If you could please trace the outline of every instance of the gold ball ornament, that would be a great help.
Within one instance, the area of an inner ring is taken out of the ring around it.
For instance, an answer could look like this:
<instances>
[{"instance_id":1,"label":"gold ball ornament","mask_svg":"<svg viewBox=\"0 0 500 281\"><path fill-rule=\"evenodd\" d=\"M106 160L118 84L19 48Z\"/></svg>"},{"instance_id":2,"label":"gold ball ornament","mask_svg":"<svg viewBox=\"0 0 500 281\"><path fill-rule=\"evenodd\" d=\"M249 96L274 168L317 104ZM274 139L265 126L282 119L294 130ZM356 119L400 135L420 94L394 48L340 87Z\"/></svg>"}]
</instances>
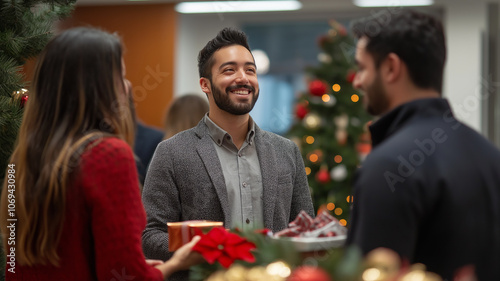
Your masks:
<instances>
[{"instance_id":1,"label":"gold ball ornament","mask_svg":"<svg viewBox=\"0 0 500 281\"><path fill-rule=\"evenodd\" d=\"M425 266L422 264L416 264L411 266L410 270L408 273L404 274L400 281L442 281L441 277L435 273L426 271Z\"/></svg>"},{"instance_id":2,"label":"gold ball ornament","mask_svg":"<svg viewBox=\"0 0 500 281\"><path fill-rule=\"evenodd\" d=\"M308 113L303 120L303 125L308 129L315 130L319 128L321 124L321 119L317 114L313 113Z\"/></svg>"},{"instance_id":3,"label":"gold ball ornament","mask_svg":"<svg viewBox=\"0 0 500 281\"><path fill-rule=\"evenodd\" d=\"M225 271L221 271L223 270L212 273L206 280L209 281L226 281L225 275Z\"/></svg>"},{"instance_id":4,"label":"gold ball ornament","mask_svg":"<svg viewBox=\"0 0 500 281\"><path fill-rule=\"evenodd\" d=\"M26 89L22 88L21 90L15 91L11 94L12 100L12 102L20 103L19 104L22 109L25 105L27 101L29 96L28 97L29 91Z\"/></svg>"},{"instance_id":5,"label":"gold ball ornament","mask_svg":"<svg viewBox=\"0 0 500 281\"><path fill-rule=\"evenodd\" d=\"M327 64L332 62L332 58L329 54L323 53L319 53L317 57L318 61L322 62L323 63Z\"/></svg>"},{"instance_id":6,"label":"gold ball ornament","mask_svg":"<svg viewBox=\"0 0 500 281\"><path fill-rule=\"evenodd\" d=\"M236 265L231 266L226 272L224 275L224 276L226 280L237 281L246 281L246 277L247 273L248 270L244 267L236 264Z\"/></svg>"},{"instance_id":7,"label":"gold ball ornament","mask_svg":"<svg viewBox=\"0 0 500 281\"><path fill-rule=\"evenodd\" d=\"M290 276L292 270L291 269L289 265L284 262L280 261L278 261L268 265L266 268L266 271L272 281L283 281Z\"/></svg>"},{"instance_id":8,"label":"gold ball ornament","mask_svg":"<svg viewBox=\"0 0 500 281\"><path fill-rule=\"evenodd\" d=\"M254 267L248 270L247 275L247 281L257 281L266 280L268 279L268 275L265 268L261 266L256 266L258 267Z\"/></svg>"},{"instance_id":9,"label":"gold ball ornament","mask_svg":"<svg viewBox=\"0 0 500 281\"><path fill-rule=\"evenodd\" d=\"M349 116L346 114L344 113L340 115L335 117L334 120L335 125L340 129L346 129L349 123Z\"/></svg>"},{"instance_id":10,"label":"gold ball ornament","mask_svg":"<svg viewBox=\"0 0 500 281\"><path fill-rule=\"evenodd\" d=\"M401 261L397 253L393 251L386 248L378 248L368 253L365 259L366 269L363 273L362 278L363 281L372 281L393 280L399 273L401 266Z\"/></svg>"}]
</instances>

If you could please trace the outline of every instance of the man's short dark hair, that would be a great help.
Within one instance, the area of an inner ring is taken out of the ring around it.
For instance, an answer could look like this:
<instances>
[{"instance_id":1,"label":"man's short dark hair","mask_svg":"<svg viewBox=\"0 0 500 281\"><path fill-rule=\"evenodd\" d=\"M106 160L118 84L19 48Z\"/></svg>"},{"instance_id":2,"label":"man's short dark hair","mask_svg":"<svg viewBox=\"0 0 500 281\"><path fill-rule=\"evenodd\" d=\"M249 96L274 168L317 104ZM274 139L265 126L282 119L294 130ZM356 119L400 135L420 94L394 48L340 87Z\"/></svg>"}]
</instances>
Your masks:
<instances>
[{"instance_id":1,"label":"man's short dark hair","mask_svg":"<svg viewBox=\"0 0 500 281\"><path fill-rule=\"evenodd\" d=\"M374 59L377 69L390 52L399 56L402 61L407 65L409 71L409 75L412 80L418 87L426 89L433 89L441 93L442 87L444 66L446 58L446 48L443 27L440 21L432 16L415 11L403 9L393 13L376 14L372 16L357 21L352 24L352 30L357 38L366 37L368 40L366 50Z\"/></svg>"},{"instance_id":2,"label":"man's short dark hair","mask_svg":"<svg viewBox=\"0 0 500 281\"><path fill-rule=\"evenodd\" d=\"M240 45L244 47L250 51L250 48L248 44L246 34L239 30L231 28L224 28L218 33L216 37L209 41L205 46L199 53L198 58L198 67L200 78L204 77L210 79L211 79L211 69L214 63L213 54L218 50L224 47L235 45Z\"/></svg>"}]
</instances>

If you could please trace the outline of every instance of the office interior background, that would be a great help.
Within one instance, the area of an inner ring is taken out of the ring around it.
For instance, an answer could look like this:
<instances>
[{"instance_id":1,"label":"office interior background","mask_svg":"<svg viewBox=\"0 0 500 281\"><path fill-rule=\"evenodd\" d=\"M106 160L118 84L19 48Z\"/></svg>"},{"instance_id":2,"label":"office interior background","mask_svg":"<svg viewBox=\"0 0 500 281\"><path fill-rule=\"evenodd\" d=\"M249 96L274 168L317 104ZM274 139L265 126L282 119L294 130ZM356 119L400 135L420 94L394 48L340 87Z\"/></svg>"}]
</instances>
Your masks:
<instances>
[{"instance_id":1,"label":"office interior background","mask_svg":"<svg viewBox=\"0 0 500 281\"><path fill-rule=\"evenodd\" d=\"M200 49L224 27L236 27L248 33L251 50L260 50L267 55L269 66L267 72L259 74L261 93L258 102L251 114L261 128L284 135L293 121L295 98L308 87L304 69L318 63L319 48L316 40L330 29L329 20L336 20L348 28L351 20L377 13L389 15L407 0L386 0L388 7L358 7L350 0L301 0L302 7L298 10L291 11L183 14L176 11L176 5L182 1L170 0L136 1L118 0L79 0L72 17L65 22L65 26L86 25L100 27L108 31L117 32L122 38L126 48L124 57L127 68L127 77L132 82L138 117L145 123L161 128L165 111L171 100L175 97L191 93L203 95L198 85L197 55ZM458 118L500 146L500 99L498 95L500 82L499 67L499 0L434 0L432 5L413 8L431 13L442 19L445 29L448 49L443 94L450 102ZM233 5L226 0L222 4ZM276 127L276 119L282 120Z\"/></svg>"}]
</instances>

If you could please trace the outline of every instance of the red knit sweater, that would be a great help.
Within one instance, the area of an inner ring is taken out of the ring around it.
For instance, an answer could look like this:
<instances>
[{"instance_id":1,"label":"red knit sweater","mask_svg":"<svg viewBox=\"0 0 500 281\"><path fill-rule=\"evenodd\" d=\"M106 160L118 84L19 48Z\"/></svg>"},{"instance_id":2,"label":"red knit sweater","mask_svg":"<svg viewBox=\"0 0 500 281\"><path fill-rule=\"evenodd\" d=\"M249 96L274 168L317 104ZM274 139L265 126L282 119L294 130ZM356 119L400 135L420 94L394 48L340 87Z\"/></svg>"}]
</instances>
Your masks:
<instances>
[{"instance_id":1,"label":"red knit sweater","mask_svg":"<svg viewBox=\"0 0 500 281\"><path fill-rule=\"evenodd\" d=\"M7 280L24 280L28 281L45 280L56 281L69 280L101 280L106 281L159 280L163 279L160 271L146 264L141 245L141 235L146 223L145 212L141 201L135 164L132 152L128 145L123 141L115 138L106 138L93 147L89 149L82 155L79 174L75 182L68 187L65 215L61 239L58 248L60 259L60 267L39 265L31 267L16 265L14 274L6 270Z\"/></svg>"}]
</instances>

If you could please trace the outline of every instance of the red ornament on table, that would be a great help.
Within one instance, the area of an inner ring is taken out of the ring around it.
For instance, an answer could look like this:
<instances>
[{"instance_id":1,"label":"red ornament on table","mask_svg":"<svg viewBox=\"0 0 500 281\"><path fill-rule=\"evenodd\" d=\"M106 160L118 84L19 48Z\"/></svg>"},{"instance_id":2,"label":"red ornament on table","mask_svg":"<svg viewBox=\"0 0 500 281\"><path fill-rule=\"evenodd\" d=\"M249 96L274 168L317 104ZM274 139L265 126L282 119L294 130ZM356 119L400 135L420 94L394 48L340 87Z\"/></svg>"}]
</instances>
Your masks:
<instances>
[{"instance_id":1,"label":"red ornament on table","mask_svg":"<svg viewBox=\"0 0 500 281\"><path fill-rule=\"evenodd\" d=\"M303 104L299 103L296 107L296 116L301 120L306 116L308 112L309 112L307 107Z\"/></svg>"},{"instance_id":2,"label":"red ornament on table","mask_svg":"<svg viewBox=\"0 0 500 281\"><path fill-rule=\"evenodd\" d=\"M317 267L311 266L306 266L301 266L295 269L291 274L287 280L288 281L333 281L333 279L322 269Z\"/></svg>"},{"instance_id":3,"label":"red ornament on table","mask_svg":"<svg viewBox=\"0 0 500 281\"><path fill-rule=\"evenodd\" d=\"M324 95L327 91L327 85L323 82L320 80L314 80L310 82L309 87L309 91L312 95L316 96L320 96Z\"/></svg>"}]
</instances>

